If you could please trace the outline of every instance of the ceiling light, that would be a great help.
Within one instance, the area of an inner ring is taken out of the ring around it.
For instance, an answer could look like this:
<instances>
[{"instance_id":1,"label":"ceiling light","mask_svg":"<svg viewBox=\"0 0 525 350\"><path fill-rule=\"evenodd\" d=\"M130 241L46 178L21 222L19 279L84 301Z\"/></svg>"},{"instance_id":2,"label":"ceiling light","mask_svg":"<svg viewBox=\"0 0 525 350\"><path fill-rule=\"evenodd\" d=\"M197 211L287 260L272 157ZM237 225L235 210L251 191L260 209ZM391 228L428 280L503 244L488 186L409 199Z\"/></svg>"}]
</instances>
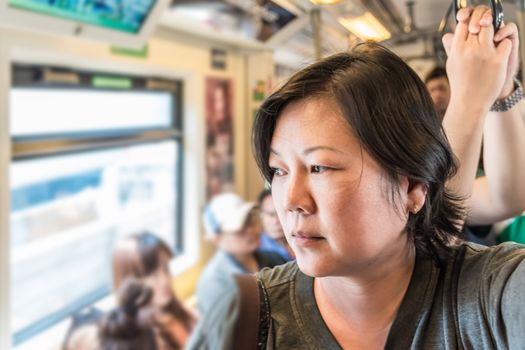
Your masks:
<instances>
[{"instance_id":1,"label":"ceiling light","mask_svg":"<svg viewBox=\"0 0 525 350\"><path fill-rule=\"evenodd\" d=\"M369 12L365 12L362 16L348 17L340 17L339 21L344 27L363 40L368 40L381 41L389 39L391 36L390 32Z\"/></svg>"}]
</instances>

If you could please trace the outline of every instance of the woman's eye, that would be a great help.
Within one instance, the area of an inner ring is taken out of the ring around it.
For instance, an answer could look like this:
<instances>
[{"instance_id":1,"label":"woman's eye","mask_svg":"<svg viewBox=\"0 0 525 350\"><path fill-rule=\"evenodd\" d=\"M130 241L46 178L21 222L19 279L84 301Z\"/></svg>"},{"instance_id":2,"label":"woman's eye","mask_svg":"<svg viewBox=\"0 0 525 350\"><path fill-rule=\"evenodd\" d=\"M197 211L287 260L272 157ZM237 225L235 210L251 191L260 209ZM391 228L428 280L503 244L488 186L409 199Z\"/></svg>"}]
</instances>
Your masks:
<instances>
[{"instance_id":1,"label":"woman's eye","mask_svg":"<svg viewBox=\"0 0 525 350\"><path fill-rule=\"evenodd\" d=\"M271 167L272 174L275 176L281 176L285 175L285 174L284 170L280 169L281 168Z\"/></svg>"},{"instance_id":2,"label":"woman's eye","mask_svg":"<svg viewBox=\"0 0 525 350\"><path fill-rule=\"evenodd\" d=\"M321 173L327 170L328 170L328 168L323 166L317 165L312 165L310 169L311 173Z\"/></svg>"}]
</instances>

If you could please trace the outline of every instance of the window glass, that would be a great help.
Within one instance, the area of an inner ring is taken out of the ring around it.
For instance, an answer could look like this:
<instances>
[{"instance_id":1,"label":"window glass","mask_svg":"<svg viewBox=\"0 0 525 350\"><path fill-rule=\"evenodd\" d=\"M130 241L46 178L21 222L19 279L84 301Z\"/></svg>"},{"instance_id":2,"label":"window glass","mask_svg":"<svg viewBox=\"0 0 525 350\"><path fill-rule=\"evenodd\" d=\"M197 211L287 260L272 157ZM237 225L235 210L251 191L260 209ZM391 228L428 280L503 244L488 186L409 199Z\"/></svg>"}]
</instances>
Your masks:
<instances>
[{"instance_id":1,"label":"window glass","mask_svg":"<svg viewBox=\"0 0 525 350\"><path fill-rule=\"evenodd\" d=\"M15 137L44 135L53 134L98 132L114 130L125 130L143 128L166 128L172 126L173 110L172 93L160 91L97 90L88 90L80 88L51 88L47 89L26 87L11 88L10 105L10 111L11 135Z\"/></svg>"},{"instance_id":2,"label":"window glass","mask_svg":"<svg viewBox=\"0 0 525 350\"><path fill-rule=\"evenodd\" d=\"M177 159L179 143L174 140L166 140L106 150L14 161L10 169L12 210L11 219L11 310L13 331L22 339L25 330L61 317L99 298L110 290L111 277L110 258L114 242L122 236L146 229L158 234L174 248L175 242L177 192Z\"/></svg>"}]
</instances>

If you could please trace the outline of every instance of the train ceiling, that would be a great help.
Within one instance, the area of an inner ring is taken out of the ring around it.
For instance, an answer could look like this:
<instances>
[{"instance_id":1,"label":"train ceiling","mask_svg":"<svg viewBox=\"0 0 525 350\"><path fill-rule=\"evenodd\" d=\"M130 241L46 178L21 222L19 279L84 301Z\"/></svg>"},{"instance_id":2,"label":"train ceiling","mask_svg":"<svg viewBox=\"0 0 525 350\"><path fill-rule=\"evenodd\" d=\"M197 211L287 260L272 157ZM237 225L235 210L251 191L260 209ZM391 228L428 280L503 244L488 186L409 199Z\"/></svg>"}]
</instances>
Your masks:
<instances>
[{"instance_id":1,"label":"train ceiling","mask_svg":"<svg viewBox=\"0 0 525 350\"><path fill-rule=\"evenodd\" d=\"M259 49L270 48L275 50L275 59L278 64L295 68L299 67L317 57L340 51L370 35L390 46L401 45L422 41L425 48L422 56L431 56L439 43L438 27L450 4L450 0L340 0L333 4L315 4L324 0L175 0L160 21L163 26L222 41L229 44L250 49ZM513 1L504 3L506 20L514 20L515 9ZM319 33L315 29L315 23L319 23Z\"/></svg>"}]
</instances>

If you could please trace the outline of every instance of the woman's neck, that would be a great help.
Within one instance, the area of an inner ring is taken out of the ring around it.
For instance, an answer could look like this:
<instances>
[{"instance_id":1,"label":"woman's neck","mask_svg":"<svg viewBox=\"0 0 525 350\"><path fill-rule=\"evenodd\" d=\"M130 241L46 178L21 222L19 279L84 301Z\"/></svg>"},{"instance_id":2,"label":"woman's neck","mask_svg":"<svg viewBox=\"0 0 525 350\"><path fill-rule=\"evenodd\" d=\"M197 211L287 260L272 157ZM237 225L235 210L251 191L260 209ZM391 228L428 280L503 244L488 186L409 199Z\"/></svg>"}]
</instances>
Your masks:
<instances>
[{"instance_id":1,"label":"woman's neck","mask_svg":"<svg viewBox=\"0 0 525 350\"><path fill-rule=\"evenodd\" d=\"M415 262L415 249L412 245L385 264L381 264L373 271L366 271L362 276L342 277L323 277L314 279L314 288L315 298L323 319L340 344L359 348L365 342L369 345L384 347L389 330L394 320L407 289L412 275Z\"/></svg>"}]
</instances>

